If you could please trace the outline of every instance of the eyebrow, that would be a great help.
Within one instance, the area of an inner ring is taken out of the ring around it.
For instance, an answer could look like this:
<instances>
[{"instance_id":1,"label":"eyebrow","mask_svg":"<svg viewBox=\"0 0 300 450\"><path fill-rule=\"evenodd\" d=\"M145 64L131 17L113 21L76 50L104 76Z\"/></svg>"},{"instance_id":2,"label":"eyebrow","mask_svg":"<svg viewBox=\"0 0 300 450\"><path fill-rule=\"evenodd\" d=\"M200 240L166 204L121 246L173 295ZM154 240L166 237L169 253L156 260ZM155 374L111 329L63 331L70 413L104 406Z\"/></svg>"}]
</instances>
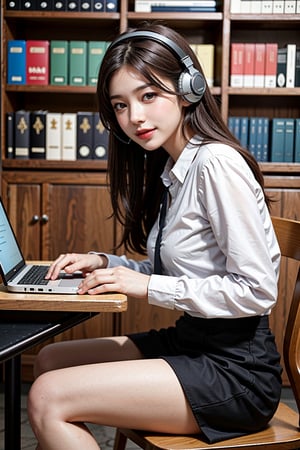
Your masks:
<instances>
[{"instance_id":1,"label":"eyebrow","mask_svg":"<svg viewBox=\"0 0 300 450\"><path fill-rule=\"evenodd\" d=\"M153 86L153 84L151 83L146 83L142 85L137 87L138 88L135 88L133 92L135 93L141 91L146 88L151 87L149 86ZM115 95L110 96L110 100L116 99L121 97L123 96L119 94L115 94Z\"/></svg>"}]
</instances>

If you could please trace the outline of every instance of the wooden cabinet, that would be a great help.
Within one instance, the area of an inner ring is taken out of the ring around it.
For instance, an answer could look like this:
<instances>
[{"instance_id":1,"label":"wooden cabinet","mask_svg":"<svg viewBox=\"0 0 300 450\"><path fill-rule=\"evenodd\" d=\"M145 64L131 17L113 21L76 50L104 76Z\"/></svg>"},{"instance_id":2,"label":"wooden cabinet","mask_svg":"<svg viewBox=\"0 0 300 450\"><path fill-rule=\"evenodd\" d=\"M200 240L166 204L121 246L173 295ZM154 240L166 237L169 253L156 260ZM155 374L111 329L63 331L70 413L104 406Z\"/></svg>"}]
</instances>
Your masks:
<instances>
[{"instance_id":1,"label":"wooden cabinet","mask_svg":"<svg viewBox=\"0 0 300 450\"><path fill-rule=\"evenodd\" d=\"M82 172L78 173L51 171L44 172L29 170L20 170L16 174L15 170L6 170L2 176L2 195L17 238L21 245L25 258L29 260L41 259L46 260L52 260L62 253L71 252L83 252L100 249L107 252L113 252L115 222L110 216L111 211L105 173ZM95 317L58 336L55 340L104 336L115 334L115 324L118 314L106 313ZM23 356L23 379L29 381L32 377L32 367L33 359L39 347Z\"/></svg>"},{"instance_id":2,"label":"wooden cabinet","mask_svg":"<svg viewBox=\"0 0 300 450\"><path fill-rule=\"evenodd\" d=\"M186 36L190 43L213 43L215 47L215 61L214 85L211 90L218 100L225 121L231 116L300 117L300 88L232 88L229 83L230 57L230 46L232 42L277 42L280 46L292 42L300 46L300 14L230 14L230 0L222 0L219 12L211 13L173 13L134 13L134 0L119 0L119 12L109 13L14 11L6 10L5 1L1 0L1 143L2 165L2 195L26 259L52 259L62 252L96 249L111 251L117 239L116 227L112 219L107 220L110 209L105 177L106 161L66 161L6 160L5 144L6 140L5 113L19 109L32 110L46 109L55 112L97 111L95 87L7 85L6 81L7 61L7 42L12 39L111 40L119 33L146 20L161 20ZM128 311L120 316L99 316L67 333L69 337L93 336L139 331L153 327L168 326L180 313L147 305L137 300L130 299ZM271 214L300 219L300 164L279 164L262 164L268 191L275 195ZM282 347L282 320L285 316L289 279L293 271L283 263L279 302L272 319L279 347Z\"/></svg>"}]
</instances>

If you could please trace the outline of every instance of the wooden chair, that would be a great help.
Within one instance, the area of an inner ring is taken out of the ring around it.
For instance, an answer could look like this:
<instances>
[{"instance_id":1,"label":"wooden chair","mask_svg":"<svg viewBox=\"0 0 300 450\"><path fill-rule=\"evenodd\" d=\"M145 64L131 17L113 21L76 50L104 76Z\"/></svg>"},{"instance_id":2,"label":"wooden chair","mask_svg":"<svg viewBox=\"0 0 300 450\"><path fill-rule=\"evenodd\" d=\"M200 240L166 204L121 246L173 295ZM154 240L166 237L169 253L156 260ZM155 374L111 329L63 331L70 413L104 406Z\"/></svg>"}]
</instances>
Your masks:
<instances>
[{"instance_id":1,"label":"wooden chair","mask_svg":"<svg viewBox=\"0 0 300 450\"><path fill-rule=\"evenodd\" d=\"M117 429L114 450L125 450L127 438L145 450L181 450L204 449L223 450L227 449L256 450L264 449L273 450L283 450L300 448L300 433L299 422L300 400L300 277L300 270L298 266L298 272L294 288L292 301L287 322L284 338L284 345L283 354L285 366L298 409L298 413L281 402L276 413L267 428L262 431L242 437L227 440L213 444L208 444L201 439L201 435L174 435L127 429ZM300 222L272 217L275 230L283 256L300 262Z\"/></svg>"}]
</instances>

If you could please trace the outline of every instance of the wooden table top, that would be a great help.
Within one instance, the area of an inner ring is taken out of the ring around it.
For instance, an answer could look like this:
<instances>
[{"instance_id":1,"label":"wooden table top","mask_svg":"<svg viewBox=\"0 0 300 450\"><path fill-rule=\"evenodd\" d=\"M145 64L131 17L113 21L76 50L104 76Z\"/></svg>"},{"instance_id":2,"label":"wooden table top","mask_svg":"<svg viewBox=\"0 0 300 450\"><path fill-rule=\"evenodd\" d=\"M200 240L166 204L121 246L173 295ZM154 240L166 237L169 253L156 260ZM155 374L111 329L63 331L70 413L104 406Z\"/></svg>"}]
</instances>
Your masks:
<instances>
[{"instance_id":1,"label":"wooden table top","mask_svg":"<svg viewBox=\"0 0 300 450\"><path fill-rule=\"evenodd\" d=\"M127 298L124 294L114 293L95 295L61 294L18 293L7 292L6 287L0 284L0 310L23 310L46 311L90 312L119 312L126 311L127 307Z\"/></svg>"}]
</instances>

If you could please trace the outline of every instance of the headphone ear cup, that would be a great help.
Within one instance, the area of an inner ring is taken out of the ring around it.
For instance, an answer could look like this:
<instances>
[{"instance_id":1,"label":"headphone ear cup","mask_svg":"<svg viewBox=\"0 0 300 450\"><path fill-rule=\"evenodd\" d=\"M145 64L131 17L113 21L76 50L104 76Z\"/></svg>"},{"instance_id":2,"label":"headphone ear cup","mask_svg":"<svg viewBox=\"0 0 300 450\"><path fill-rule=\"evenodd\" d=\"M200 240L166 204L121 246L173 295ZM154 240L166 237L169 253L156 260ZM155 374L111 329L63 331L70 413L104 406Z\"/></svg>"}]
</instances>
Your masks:
<instances>
[{"instance_id":1,"label":"headphone ear cup","mask_svg":"<svg viewBox=\"0 0 300 450\"><path fill-rule=\"evenodd\" d=\"M195 103L200 101L206 89L205 81L201 73L197 70L193 68L193 71L188 71L186 70L182 72L178 80L178 88L180 93L184 99L190 103Z\"/></svg>"}]
</instances>

